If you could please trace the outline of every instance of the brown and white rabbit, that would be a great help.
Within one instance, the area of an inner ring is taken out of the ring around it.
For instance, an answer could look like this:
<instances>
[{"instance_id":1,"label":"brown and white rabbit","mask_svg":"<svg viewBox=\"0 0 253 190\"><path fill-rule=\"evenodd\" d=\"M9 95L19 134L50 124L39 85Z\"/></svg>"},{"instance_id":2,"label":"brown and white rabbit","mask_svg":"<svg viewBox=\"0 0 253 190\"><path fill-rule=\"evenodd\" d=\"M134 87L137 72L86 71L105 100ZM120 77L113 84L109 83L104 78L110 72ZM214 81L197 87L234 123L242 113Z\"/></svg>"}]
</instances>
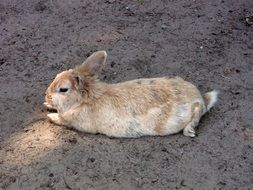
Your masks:
<instances>
[{"instance_id":1,"label":"brown and white rabbit","mask_svg":"<svg viewBox=\"0 0 253 190\"><path fill-rule=\"evenodd\" d=\"M51 121L57 124L74 128L80 131L92 133L101 133L109 136L118 137L137 137L149 135L166 135L178 133L183 130L183 135L193 137L195 136L195 127L197 126L202 115L206 113L217 102L217 91L211 91L202 96L197 88L192 84L178 77L172 78L165 77L159 78L140 79L114 84L109 84L99 81L95 74L105 63L107 56L106 51L99 51L94 53L82 64L73 69L61 72L50 85L47 90L44 104L50 108L56 109L58 113L50 113L47 115Z\"/></svg>"}]
</instances>

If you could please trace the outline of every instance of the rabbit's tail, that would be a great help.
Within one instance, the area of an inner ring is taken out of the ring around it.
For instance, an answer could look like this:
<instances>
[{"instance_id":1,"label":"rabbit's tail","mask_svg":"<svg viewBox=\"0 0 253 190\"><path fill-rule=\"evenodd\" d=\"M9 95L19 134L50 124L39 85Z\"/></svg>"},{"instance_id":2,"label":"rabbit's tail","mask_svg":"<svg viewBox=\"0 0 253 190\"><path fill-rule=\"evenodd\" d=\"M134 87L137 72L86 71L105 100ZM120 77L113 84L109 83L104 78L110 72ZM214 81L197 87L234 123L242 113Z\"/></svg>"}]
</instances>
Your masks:
<instances>
[{"instance_id":1,"label":"rabbit's tail","mask_svg":"<svg viewBox=\"0 0 253 190\"><path fill-rule=\"evenodd\" d=\"M204 94L204 99L206 107L207 110L205 111L208 111L212 108L217 101L218 100L218 96L219 92L215 90L212 91Z\"/></svg>"}]
</instances>

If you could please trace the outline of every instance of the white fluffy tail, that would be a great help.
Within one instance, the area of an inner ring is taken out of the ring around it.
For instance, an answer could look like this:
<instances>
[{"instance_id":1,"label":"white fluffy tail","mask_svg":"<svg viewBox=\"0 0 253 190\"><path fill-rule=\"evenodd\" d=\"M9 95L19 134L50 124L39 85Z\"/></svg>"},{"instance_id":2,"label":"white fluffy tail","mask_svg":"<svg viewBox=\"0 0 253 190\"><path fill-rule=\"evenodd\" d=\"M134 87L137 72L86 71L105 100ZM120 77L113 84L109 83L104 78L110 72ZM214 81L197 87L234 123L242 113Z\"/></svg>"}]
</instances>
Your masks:
<instances>
[{"instance_id":1,"label":"white fluffy tail","mask_svg":"<svg viewBox=\"0 0 253 190\"><path fill-rule=\"evenodd\" d=\"M204 99L207 110L208 111L212 108L217 101L218 99L218 91L214 90L210 92L204 94Z\"/></svg>"}]
</instances>

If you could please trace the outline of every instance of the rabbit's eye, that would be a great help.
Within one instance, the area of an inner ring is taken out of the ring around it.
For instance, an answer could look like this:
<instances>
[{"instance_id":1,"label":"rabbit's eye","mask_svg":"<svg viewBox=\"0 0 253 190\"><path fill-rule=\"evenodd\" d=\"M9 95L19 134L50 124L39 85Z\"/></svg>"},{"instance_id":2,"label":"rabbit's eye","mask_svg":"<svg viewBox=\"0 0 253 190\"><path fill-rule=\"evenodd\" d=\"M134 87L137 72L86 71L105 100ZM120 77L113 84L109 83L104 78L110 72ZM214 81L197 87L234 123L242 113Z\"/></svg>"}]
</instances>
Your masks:
<instances>
[{"instance_id":1,"label":"rabbit's eye","mask_svg":"<svg viewBox=\"0 0 253 190\"><path fill-rule=\"evenodd\" d=\"M68 90L68 88L60 88L59 91L61 93L67 92Z\"/></svg>"}]
</instances>

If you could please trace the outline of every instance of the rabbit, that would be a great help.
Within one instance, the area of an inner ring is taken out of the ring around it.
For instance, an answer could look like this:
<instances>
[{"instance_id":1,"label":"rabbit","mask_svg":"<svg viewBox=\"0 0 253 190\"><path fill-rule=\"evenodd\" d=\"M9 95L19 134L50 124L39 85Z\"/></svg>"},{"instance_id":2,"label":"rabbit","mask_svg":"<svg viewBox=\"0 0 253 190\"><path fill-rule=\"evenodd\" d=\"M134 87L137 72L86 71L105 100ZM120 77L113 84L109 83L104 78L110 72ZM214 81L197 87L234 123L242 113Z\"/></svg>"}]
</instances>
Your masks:
<instances>
[{"instance_id":1,"label":"rabbit","mask_svg":"<svg viewBox=\"0 0 253 190\"><path fill-rule=\"evenodd\" d=\"M205 94L203 97L195 86L179 77L170 78L166 77L158 78L143 78L114 84L110 84L99 81L96 73L106 63L107 53L104 51L97 51L87 58L84 63L72 69L64 71L57 75L46 91L45 104L48 108L57 110L57 112L47 114L50 121L58 125L66 126L84 132L96 134L98 133L113 137L118 137L135 138L143 136L150 136L157 135L161 136L173 134L183 131L184 136L195 137L196 135L195 129L198 124L201 117L214 106L217 101L218 91L214 90Z\"/></svg>"}]
</instances>

